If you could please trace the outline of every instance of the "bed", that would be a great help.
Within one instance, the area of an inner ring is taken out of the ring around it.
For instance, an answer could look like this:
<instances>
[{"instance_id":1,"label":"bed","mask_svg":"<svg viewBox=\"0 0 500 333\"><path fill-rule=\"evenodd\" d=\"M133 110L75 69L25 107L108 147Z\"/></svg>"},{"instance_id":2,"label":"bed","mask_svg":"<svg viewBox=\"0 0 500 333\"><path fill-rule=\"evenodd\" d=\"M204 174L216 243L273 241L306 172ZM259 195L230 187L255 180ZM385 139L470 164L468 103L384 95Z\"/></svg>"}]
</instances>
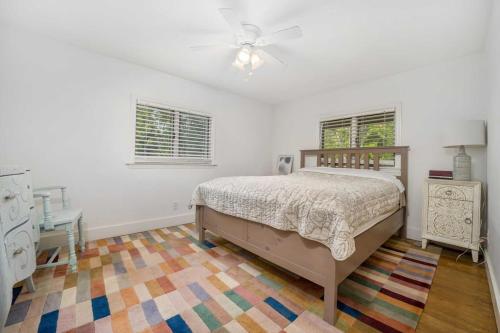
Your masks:
<instances>
[{"instance_id":1,"label":"bed","mask_svg":"<svg viewBox=\"0 0 500 333\"><path fill-rule=\"evenodd\" d=\"M407 189L408 147L392 147L306 150L301 151L300 171L288 176L240 177L221 178L199 185L192 199L196 206L196 223L200 241L205 240L205 231L208 230L249 251L304 278L324 287L324 320L331 324L335 323L338 285L364 261L395 233L405 238L406 231L405 227L407 208L405 204ZM382 159L389 154L394 157L398 168L390 168L396 175L387 177Z\"/></svg>"}]
</instances>

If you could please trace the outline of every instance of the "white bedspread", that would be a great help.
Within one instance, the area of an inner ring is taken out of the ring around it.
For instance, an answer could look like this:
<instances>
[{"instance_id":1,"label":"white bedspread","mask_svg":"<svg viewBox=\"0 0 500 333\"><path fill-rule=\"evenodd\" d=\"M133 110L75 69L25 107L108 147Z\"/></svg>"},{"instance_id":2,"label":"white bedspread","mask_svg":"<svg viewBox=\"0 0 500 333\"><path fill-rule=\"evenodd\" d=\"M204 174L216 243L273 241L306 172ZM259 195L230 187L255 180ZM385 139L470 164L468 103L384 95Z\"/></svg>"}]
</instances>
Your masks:
<instances>
[{"instance_id":1,"label":"white bedspread","mask_svg":"<svg viewBox=\"0 0 500 333\"><path fill-rule=\"evenodd\" d=\"M287 176L233 177L218 178L201 184L194 190L192 204L205 205L222 213L265 224L281 230L296 231L303 237L317 241L329 247L335 260L346 260L355 250L354 238L360 230L365 230L383 217L399 208L400 204L400 194L404 189L398 178L375 171L365 170L322 168L306 168Z\"/></svg>"}]
</instances>

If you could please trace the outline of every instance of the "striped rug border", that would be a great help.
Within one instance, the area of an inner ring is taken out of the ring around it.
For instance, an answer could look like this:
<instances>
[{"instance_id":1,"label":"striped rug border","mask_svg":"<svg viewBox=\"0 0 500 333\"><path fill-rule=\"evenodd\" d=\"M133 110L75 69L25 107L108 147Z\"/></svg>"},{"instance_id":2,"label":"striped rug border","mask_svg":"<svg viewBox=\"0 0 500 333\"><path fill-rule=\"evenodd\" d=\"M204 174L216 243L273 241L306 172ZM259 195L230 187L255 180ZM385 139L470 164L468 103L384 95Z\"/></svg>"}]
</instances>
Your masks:
<instances>
[{"instance_id":1,"label":"striped rug border","mask_svg":"<svg viewBox=\"0 0 500 333\"><path fill-rule=\"evenodd\" d=\"M368 259L339 286L339 297L338 304L339 318L336 327L346 332L372 332L376 331L389 333L406 332L415 332L426 302L438 264L440 254L422 250L404 241L396 239L391 239L379 249Z\"/></svg>"}]
</instances>

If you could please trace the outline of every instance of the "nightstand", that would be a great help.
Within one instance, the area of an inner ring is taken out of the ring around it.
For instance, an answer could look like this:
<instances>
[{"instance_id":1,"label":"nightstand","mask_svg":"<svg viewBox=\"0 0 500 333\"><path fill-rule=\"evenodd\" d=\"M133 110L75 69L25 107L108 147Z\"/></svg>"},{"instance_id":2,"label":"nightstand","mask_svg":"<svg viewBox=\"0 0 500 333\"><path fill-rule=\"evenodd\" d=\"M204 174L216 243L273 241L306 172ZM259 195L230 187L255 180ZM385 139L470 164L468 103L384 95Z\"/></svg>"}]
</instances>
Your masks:
<instances>
[{"instance_id":1,"label":"nightstand","mask_svg":"<svg viewBox=\"0 0 500 333\"><path fill-rule=\"evenodd\" d=\"M424 200L423 204L422 225L422 249L426 248L428 241L435 241L469 249L472 251L472 257L474 262L478 262L478 258L480 242L481 208L481 182L475 181L460 181L448 180L426 179L423 188L423 194Z\"/></svg>"}]
</instances>

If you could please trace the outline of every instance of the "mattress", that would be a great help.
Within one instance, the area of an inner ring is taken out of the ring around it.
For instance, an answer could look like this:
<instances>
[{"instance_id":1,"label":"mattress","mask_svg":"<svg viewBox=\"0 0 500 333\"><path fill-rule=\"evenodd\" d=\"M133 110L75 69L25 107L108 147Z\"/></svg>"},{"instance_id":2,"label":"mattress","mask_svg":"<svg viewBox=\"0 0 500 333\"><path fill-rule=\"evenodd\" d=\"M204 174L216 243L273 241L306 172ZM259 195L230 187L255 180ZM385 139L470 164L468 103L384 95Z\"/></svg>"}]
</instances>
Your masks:
<instances>
[{"instance_id":1,"label":"mattress","mask_svg":"<svg viewBox=\"0 0 500 333\"><path fill-rule=\"evenodd\" d=\"M374 170L340 169L319 167L302 169L290 175L279 176L221 177L199 184L193 194L192 203L196 205L204 205L225 214L268 225L276 229L298 232L302 237L319 242L330 248L333 257L337 260L344 260L354 253L355 249L354 237L391 215L401 207L404 187L396 177Z\"/></svg>"}]
</instances>

